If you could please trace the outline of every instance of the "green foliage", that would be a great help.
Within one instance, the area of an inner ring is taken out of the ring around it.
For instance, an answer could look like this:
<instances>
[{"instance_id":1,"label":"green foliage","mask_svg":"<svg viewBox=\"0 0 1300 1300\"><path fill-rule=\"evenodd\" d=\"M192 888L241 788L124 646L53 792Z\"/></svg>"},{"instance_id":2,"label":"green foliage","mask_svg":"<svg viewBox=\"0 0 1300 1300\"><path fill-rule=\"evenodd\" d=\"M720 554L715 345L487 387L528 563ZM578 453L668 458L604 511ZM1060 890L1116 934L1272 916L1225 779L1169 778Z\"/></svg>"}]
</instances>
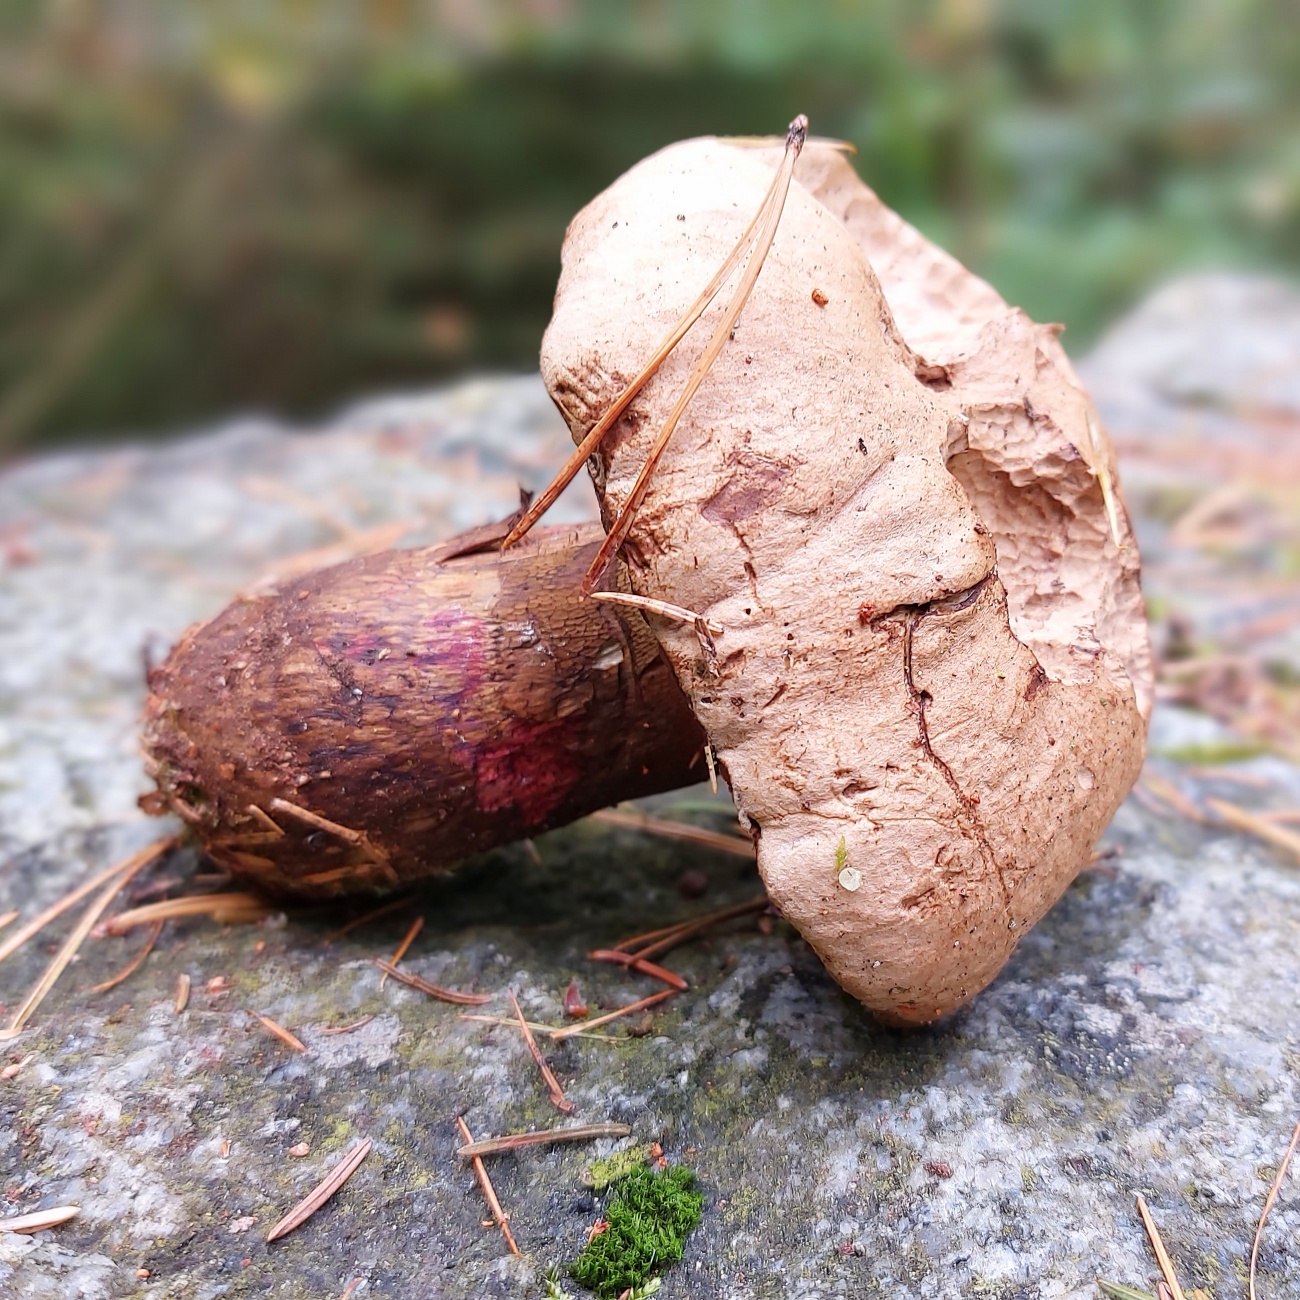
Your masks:
<instances>
[{"instance_id":1,"label":"green foliage","mask_svg":"<svg viewBox=\"0 0 1300 1300\"><path fill-rule=\"evenodd\" d=\"M575 1280L604 1297L620 1296L627 1289L644 1288L654 1273L681 1259L687 1234L700 1224L704 1197L695 1190L695 1174L681 1165L657 1172L641 1165L617 1185L604 1214L609 1226L592 1240L569 1269Z\"/></svg>"},{"instance_id":2,"label":"green foliage","mask_svg":"<svg viewBox=\"0 0 1300 1300\"><path fill-rule=\"evenodd\" d=\"M169 427L251 405L310 415L367 389L428 381L468 367L532 369L553 293L563 227L576 208L644 154L689 134L777 132L801 109L818 132L854 142L862 175L886 200L1040 319L1067 322L1072 350L1160 276L1200 263L1300 266L1300 36L1289 0L969 0L883 0L871 5L774 0L712 6L686 0L343 8L293 0L216 7L191 0L133 0L120 5L12 5L0 19L5 54L0 96L0 450L51 436Z\"/></svg>"},{"instance_id":3,"label":"green foliage","mask_svg":"<svg viewBox=\"0 0 1300 1300\"><path fill-rule=\"evenodd\" d=\"M606 1158L594 1160L584 1172L583 1182L599 1193L603 1192L611 1185L626 1177L637 1168L644 1165L651 1155L651 1143L642 1143L617 1150Z\"/></svg>"}]
</instances>

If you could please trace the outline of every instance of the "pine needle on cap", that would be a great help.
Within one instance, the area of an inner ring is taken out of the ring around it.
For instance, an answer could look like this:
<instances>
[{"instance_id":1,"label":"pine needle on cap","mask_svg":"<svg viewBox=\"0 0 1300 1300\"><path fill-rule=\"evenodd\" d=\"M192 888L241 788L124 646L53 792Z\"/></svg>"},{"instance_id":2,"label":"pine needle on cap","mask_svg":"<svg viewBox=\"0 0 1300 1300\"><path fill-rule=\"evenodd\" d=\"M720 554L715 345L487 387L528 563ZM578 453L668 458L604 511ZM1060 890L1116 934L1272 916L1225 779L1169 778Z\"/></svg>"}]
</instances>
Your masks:
<instances>
[{"instance_id":1,"label":"pine needle on cap","mask_svg":"<svg viewBox=\"0 0 1300 1300\"><path fill-rule=\"evenodd\" d=\"M274 1226L265 1238L268 1243L278 1240L304 1223L334 1195L352 1175L372 1149L372 1140L367 1138L352 1148L317 1187Z\"/></svg>"},{"instance_id":2,"label":"pine needle on cap","mask_svg":"<svg viewBox=\"0 0 1300 1300\"><path fill-rule=\"evenodd\" d=\"M68 966L93 928L127 883L177 842L174 836L150 846L120 863L104 889L92 903L22 1004L13 1015L8 1025L0 1033L0 1041L11 1039L21 1033L31 1016Z\"/></svg>"},{"instance_id":3,"label":"pine needle on cap","mask_svg":"<svg viewBox=\"0 0 1300 1300\"><path fill-rule=\"evenodd\" d=\"M631 1136L632 1129L626 1125L612 1121L552 1129L535 1130L472 1142L457 1149L457 1156L466 1159L516 1150L526 1147Z\"/></svg>"},{"instance_id":4,"label":"pine needle on cap","mask_svg":"<svg viewBox=\"0 0 1300 1300\"><path fill-rule=\"evenodd\" d=\"M68 1205L37 1211L23 1215L0 1219L0 1232L31 1233L56 1226L68 1221L80 1214L80 1206Z\"/></svg>"},{"instance_id":5,"label":"pine needle on cap","mask_svg":"<svg viewBox=\"0 0 1300 1300\"><path fill-rule=\"evenodd\" d=\"M23 926L0 945L0 962L5 959L41 930L94 891L120 874L131 870L138 859L141 866L146 865L177 846L180 837L170 836L142 850L128 859L117 862L76 887Z\"/></svg>"},{"instance_id":6,"label":"pine needle on cap","mask_svg":"<svg viewBox=\"0 0 1300 1300\"><path fill-rule=\"evenodd\" d=\"M1186 1300L1169 1255L1143 1195L1137 1194L1136 1201L1138 1210L1150 1241L1163 1277L1172 1294L1173 1300Z\"/></svg>"},{"instance_id":7,"label":"pine needle on cap","mask_svg":"<svg viewBox=\"0 0 1300 1300\"><path fill-rule=\"evenodd\" d=\"M418 976L401 970L389 962L376 958L373 963L391 978L432 998L457 1005L470 1006L483 1005L493 1000L494 994L475 994L446 989L431 983Z\"/></svg>"},{"instance_id":8,"label":"pine needle on cap","mask_svg":"<svg viewBox=\"0 0 1300 1300\"><path fill-rule=\"evenodd\" d=\"M492 1215L504 1238L512 1255L519 1256L520 1252L509 1227L508 1217L503 1210L481 1157L473 1156L471 1162ZM463 1117L457 1115L456 1122L467 1145L473 1145L474 1139Z\"/></svg>"},{"instance_id":9,"label":"pine needle on cap","mask_svg":"<svg viewBox=\"0 0 1300 1300\"><path fill-rule=\"evenodd\" d=\"M735 292L705 349L692 368L685 385L653 443L619 514L611 526L581 585L582 595L591 596L628 534L647 493L659 462L679 421L725 345L756 283L774 239L784 207L795 164L806 139L808 120L801 114L791 123L786 141L786 149L774 183L775 191L770 200L765 198L763 225Z\"/></svg>"},{"instance_id":10,"label":"pine needle on cap","mask_svg":"<svg viewBox=\"0 0 1300 1300\"><path fill-rule=\"evenodd\" d=\"M549 1099L554 1106L565 1114L572 1114L576 1107L565 1097L562 1087L546 1062L524 1017L516 996L511 989L509 996L525 1041L546 1085Z\"/></svg>"},{"instance_id":11,"label":"pine needle on cap","mask_svg":"<svg viewBox=\"0 0 1300 1300\"><path fill-rule=\"evenodd\" d=\"M1257 1300L1256 1289L1256 1277L1258 1256L1261 1246L1265 1223L1278 1195L1282 1183L1300 1140L1300 1123L1297 1123L1281 1163L1269 1191L1255 1231L1249 1262L1248 1281L1248 1300Z\"/></svg>"},{"instance_id":12,"label":"pine needle on cap","mask_svg":"<svg viewBox=\"0 0 1300 1300\"><path fill-rule=\"evenodd\" d=\"M640 372L620 394L574 450L558 474L529 506L502 543L503 551L512 546L528 532L547 511L598 448L615 423L711 303L758 236L760 226L769 212L781 186L784 166L784 160L757 211L724 262L695 301L678 320ZM789 138L787 134L787 156L789 151ZM806 133L806 119L802 126ZM783 183L788 187L788 176Z\"/></svg>"},{"instance_id":13,"label":"pine needle on cap","mask_svg":"<svg viewBox=\"0 0 1300 1300\"><path fill-rule=\"evenodd\" d=\"M306 1045L290 1031L286 1029L270 1018L260 1013L253 1013L257 1019L269 1033L295 1052L304 1054L308 1051Z\"/></svg>"},{"instance_id":14,"label":"pine needle on cap","mask_svg":"<svg viewBox=\"0 0 1300 1300\"><path fill-rule=\"evenodd\" d=\"M425 925L425 918L422 914L414 919L391 960L390 964L394 967L398 966L410 947ZM381 991L388 978L388 972L385 971L381 976L379 987Z\"/></svg>"},{"instance_id":15,"label":"pine needle on cap","mask_svg":"<svg viewBox=\"0 0 1300 1300\"><path fill-rule=\"evenodd\" d=\"M142 949L117 975L89 990L92 995L108 991L122 983L132 975L145 961L154 947L164 924L163 920L156 920Z\"/></svg>"}]
</instances>

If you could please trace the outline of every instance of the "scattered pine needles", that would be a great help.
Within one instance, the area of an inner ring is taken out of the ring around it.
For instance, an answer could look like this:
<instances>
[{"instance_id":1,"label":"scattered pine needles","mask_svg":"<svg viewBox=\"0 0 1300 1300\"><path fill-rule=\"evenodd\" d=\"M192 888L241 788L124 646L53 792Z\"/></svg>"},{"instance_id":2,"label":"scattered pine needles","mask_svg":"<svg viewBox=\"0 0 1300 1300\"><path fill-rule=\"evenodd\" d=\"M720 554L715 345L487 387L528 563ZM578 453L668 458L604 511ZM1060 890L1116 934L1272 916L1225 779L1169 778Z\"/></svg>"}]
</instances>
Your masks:
<instances>
[{"instance_id":1,"label":"scattered pine needles","mask_svg":"<svg viewBox=\"0 0 1300 1300\"><path fill-rule=\"evenodd\" d=\"M371 1139L367 1138L352 1148L325 1178L300 1202L271 1229L266 1238L268 1243L278 1240L301 1225L328 1201L347 1181L370 1152L373 1144Z\"/></svg>"}]
</instances>

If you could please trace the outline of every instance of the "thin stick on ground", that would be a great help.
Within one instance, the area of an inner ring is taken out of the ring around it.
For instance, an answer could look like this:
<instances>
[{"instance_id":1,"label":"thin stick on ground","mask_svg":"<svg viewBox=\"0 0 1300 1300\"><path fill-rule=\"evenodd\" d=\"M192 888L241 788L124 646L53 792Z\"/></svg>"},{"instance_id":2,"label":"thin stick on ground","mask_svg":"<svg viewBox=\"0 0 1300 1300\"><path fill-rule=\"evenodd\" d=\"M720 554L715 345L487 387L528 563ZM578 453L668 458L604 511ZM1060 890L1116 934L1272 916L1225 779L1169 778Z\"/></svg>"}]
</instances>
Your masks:
<instances>
[{"instance_id":1,"label":"thin stick on ground","mask_svg":"<svg viewBox=\"0 0 1300 1300\"><path fill-rule=\"evenodd\" d=\"M425 925L425 918L422 914L413 920L404 937L393 956L390 964L395 967L399 965L401 961ZM378 986L381 990L389 977L387 972L383 972Z\"/></svg>"},{"instance_id":2,"label":"thin stick on ground","mask_svg":"<svg viewBox=\"0 0 1300 1300\"><path fill-rule=\"evenodd\" d=\"M806 139L807 119L801 114L791 124L786 140L786 149L774 183L775 191L770 201L766 199L762 229L734 294L706 347L694 365L683 389L651 447L622 509L610 528L582 583L581 592L586 597L594 591L627 536L648 491L659 462L682 416L728 340L760 274L780 222L795 164Z\"/></svg>"},{"instance_id":3,"label":"thin stick on ground","mask_svg":"<svg viewBox=\"0 0 1300 1300\"><path fill-rule=\"evenodd\" d=\"M14 1013L8 1025L0 1033L0 1041L10 1040L20 1034L31 1016L68 966L100 918L129 881L175 843L174 836L136 854L119 866L117 873L92 903L22 1004Z\"/></svg>"},{"instance_id":4,"label":"thin stick on ground","mask_svg":"<svg viewBox=\"0 0 1300 1300\"><path fill-rule=\"evenodd\" d=\"M658 817L628 809L611 808L597 811L589 816L591 820L619 828L639 831L664 838L693 843L719 851L752 860L756 857L753 843L736 836Z\"/></svg>"},{"instance_id":5,"label":"thin stick on ground","mask_svg":"<svg viewBox=\"0 0 1300 1300\"><path fill-rule=\"evenodd\" d=\"M1136 1200L1138 1210L1150 1241L1163 1277L1171 1292L1174 1300L1186 1300L1170 1258L1143 1195L1138 1193Z\"/></svg>"},{"instance_id":6,"label":"thin stick on ground","mask_svg":"<svg viewBox=\"0 0 1300 1300\"><path fill-rule=\"evenodd\" d=\"M630 1136L632 1131L628 1125L610 1122L602 1122L554 1129L536 1130L480 1140L458 1148L456 1153L462 1160L511 1151L527 1147L573 1142L593 1141L604 1138L618 1138Z\"/></svg>"},{"instance_id":7,"label":"thin stick on ground","mask_svg":"<svg viewBox=\"0 0 1300 1300\"><path fill-rule=\"evenodd\" d=\"M724 262L695 301L680 318L639 373L620 394L574 450L557 475L529 506L502 543L503 551L515 544L538 522L599 447L612 427L708 307L754 242L761 224L777 195L782 173L779 168L760 206Z\"/></svg>"},{"instance_id":8,"label":"thin stick on ground","mask_svg":"<svg viewBox=\"0 0 1300 1300\"><path fill-rule=\"evenodd\" d=\"M45 927L94 891L127 870L139 859L146 865L177 846L180 837L172 836L159 841L127 859L116 863L95 875L71 891L24 925L0 945L0 962L5 959Z\"/></svg>"},{"instance_id":9,"label":"thin stick on ground","mask_svg":"<svg viewBox=\"0 0 1300 1300\"><path fill-rule=\"evenodd\" d=\"M1265 1224L1278 1195L1283 1181L1300 1140L1300 1122L1298 1122L1293 1132L1287 1148L1269 1191L1255 1231L1249 1263L1248 1280L1248 1300L1257 1300L1256 1279L1258 1257L1261 1246Z\"/></svg>"},{"instance_id":10,"label":"thin stick on ground","mask_svg":"<svg viewBox=\"0 0 1300 1300\"><path fill-rule=\"evenodd\" d=\"M295 1052L303 1054L307 1053L307 1047L297 1036L270 1018L260 1013L254 1013L255 1017L269 1033L285 1045Z\"/></svg>"},{"instance_id":11,"label":"thin stick on ground","mask_svg":"<svg viewBox=\"0 0 1300 1300\"><path fill-rule=\"evenodd\" d=\"M576 1036L597 1026L606 1024L625 1016L658 1004L676 995L677 989L666 989L603 1015L578 1024L557 1028L552 1031L550 1037L556 1041Z\"/></svg>"},{"instance_id":12,"label":"thin stick on ground","mask_svg":"<svg viewBox=\"0 0 1300 1300\"><path fill-rule=\"evenodd\" d=\"M93 987L89 992L93 995L108 991L124 982L142 965L153 949L161 933L164 921L155 921L144 945L134 958L115 976Z\"/></svg>"},{"instance_id":13,"label":"thin stick on ground","mask_svg":"<svg viewBox=\"0 0 1300 1300\"><path fill-rule=\"evenodd\" d=\"M501 1205L481 1157L475 1156L472 1160L473 1167L493 1218L503 1235L511 1254L517 1257L521 1253L509 1228L508 1218ZM463 1117L457 1115L456 1120L466 1144L473 1145L474 1139Z\"/></svg>"},{"instance_id":14,"label":"thin stick on ground","mask_svg":"<svg viewBox=\"0 0 1300 1300\"><path fill-rule=\"evenodd\" d=\"M271 1229L266 1238L268 1243L278 1240L301 1225L328 1201L347 1181L370 1152L373 1144L371 1139L367 1138L352 1148L325 1178L300 1202Z\"/></svg>"},{"instance_id":15,"label":"thin stick on ground","mask_svg":"<svg viewBox=\"0 0 1300 1300\"><path fill-rule=\"evenodd\" d=\"M564 1114L573 1114L575 1105L567 1099L559 1082L546 1062L524 1017L516 996L512 989L509 996L525 1041L546 1085L549 1099L554 1106Z\"/></svg>"},{"instance_id":16,"label":"thin stick on ground","mask_svg":"<svg viewBox=\"0 0 1300 1300\"><path fill-rule=\"evenodd\" d=\"M463 1006L480 1006L492 1001L495 995L466 993L437 986L417 976L401 970L390 963L380 959L374 959L374 964L394 980L437 1000Z\"/></svg>"}]
</instances>

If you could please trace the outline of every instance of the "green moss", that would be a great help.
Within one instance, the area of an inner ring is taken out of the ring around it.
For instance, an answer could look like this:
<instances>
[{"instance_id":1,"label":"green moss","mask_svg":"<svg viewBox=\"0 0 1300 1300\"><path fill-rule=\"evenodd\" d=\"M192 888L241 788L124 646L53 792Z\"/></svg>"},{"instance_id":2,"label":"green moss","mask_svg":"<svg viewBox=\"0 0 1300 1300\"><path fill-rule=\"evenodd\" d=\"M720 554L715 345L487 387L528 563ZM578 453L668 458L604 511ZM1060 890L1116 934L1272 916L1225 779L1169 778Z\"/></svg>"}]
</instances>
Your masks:
<instances>
[{"instance_id":1,"label":"green moss","mask_svg":"<svg viewBox=\"0 0 1300 1300\"><path fill-rule=\"evenodd\" d=\"M627 1175L614 1191L605 1213L608 1228L592 1239L569 1270L575 1280L604 1297L618 1296L626 1290L640 1287L658 1270L681 1259L687 1234L700 1224L704 1197L695 1190L695 1174L681 1165L657 1173L642 1165Z\"/></svg>"},{"instance_id":2,"label":"green moss","mask_svg":"<svg viewBox=\"0 0 1300 1300\"><path fill-rule=\"evenodd\" d=\"M612 1184L621 1180L646 1163L651 1153L651 1143L635 1145L613 1152L609 1157L593 1161L584 1172L582 1181L597 1192L603 1192Z\"/></svg>"}]
</instances>

